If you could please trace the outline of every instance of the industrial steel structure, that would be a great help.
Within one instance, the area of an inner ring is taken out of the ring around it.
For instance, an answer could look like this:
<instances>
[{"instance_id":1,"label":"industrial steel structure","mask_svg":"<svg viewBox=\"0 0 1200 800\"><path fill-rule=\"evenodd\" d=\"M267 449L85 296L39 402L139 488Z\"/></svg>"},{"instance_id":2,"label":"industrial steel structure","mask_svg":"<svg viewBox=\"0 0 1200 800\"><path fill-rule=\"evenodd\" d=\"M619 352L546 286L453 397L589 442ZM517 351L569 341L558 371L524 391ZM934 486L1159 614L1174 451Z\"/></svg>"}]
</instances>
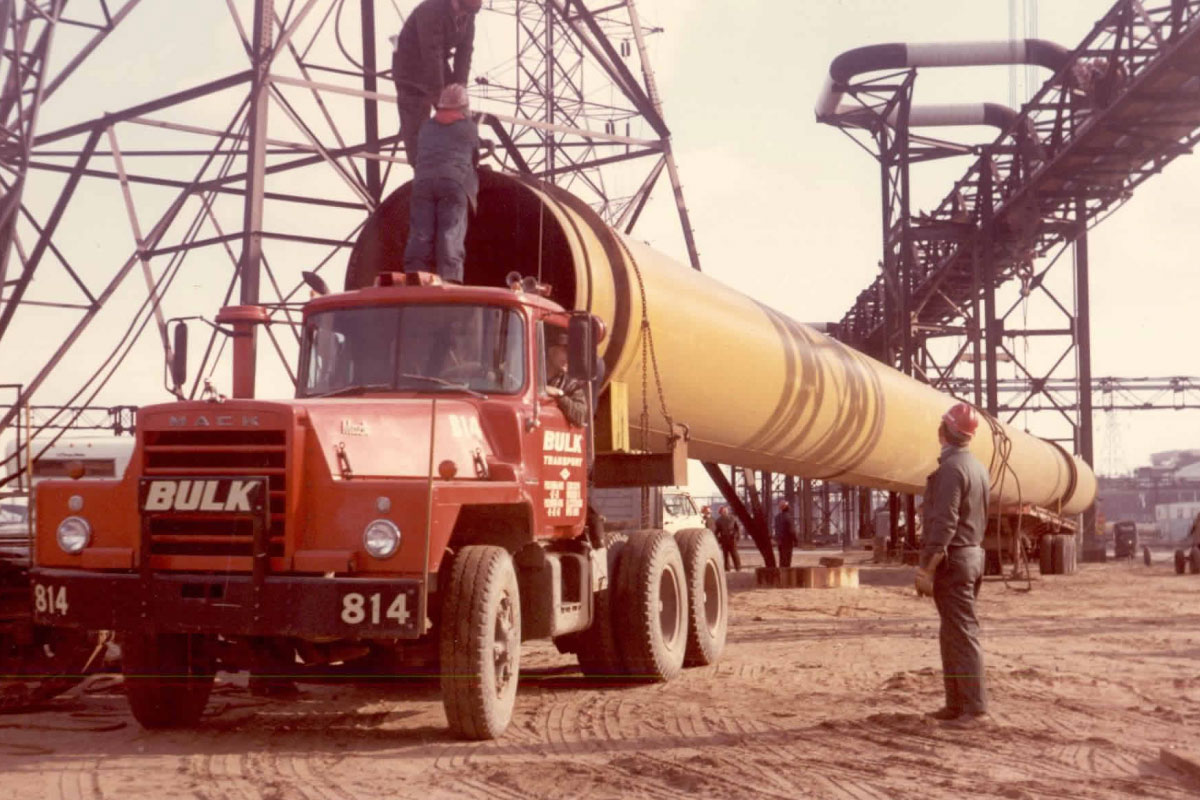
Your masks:
<instances>
[{"instance_id":1,"label":"industrial steel structure","mask_svg":"<svg viewBox=\"0 0 1200 800\"><path fill-rule=\"evenodd\" d=\"M347 0L246 0L191 8L213 41L210 71L224 67L220 54L235 54L228 72L197 81L190 74L128 101L135 89L115 91L104 75L106 49L145 48L156 14L174 14L177 5L153 0L0 0L0 41L3 45L0 166L0 351L30 364L13 396L0 400L0 434L15 426L21 408L62 403L54 412L33 414L35 433L71 425L110 383L146 328L157 330L165 365L173 348L167 318L200 316L232 299L267 306L276 325L264 328L280 361L269 364L281 379L292 378L286 353L295 348L293 303L303 290L299 273L341 265L365 217L407 172L398 154L385 35L399 31L404 15L397 4ZM477 46L471 91L501 168L562 184L589 201L607 222L631 231L664 172L669 178L693 267L699 263L648 56L645 29L631 0L613 4L580 0L491 0L479 17L479 28L516 35L517 52L487 53ZM197 396L225 348L227 336L213 325L192 385L170 388L182 396ZM124 107L92 114L90 101L111 93ZM49 324L62 331L61 341L48 342L30 333ZM102 240L109 246L81 253L79 243ZM174 59L162 57L157 69L170 74Z\"/></svg>"},{"instance_id":2,"label":"industrial steel structure","mask_svg":"<svg viewBox=\"0 0 1200 800\"><path fill-rule=\"evenodd\" d=\"M881 173L883 250L881 274L859 297L837 326L840 339L936 386L956 392L993 413L1011 419L1052 388L1061 394L1049 405L1069 418L1075 451L1092 464L1093 383L1089 331L1088 230L1129 199L1134 189L1200 140L1200 1L1172 0L1152 6L1134 0L1119 0L1071 51L1043 41L938 45L887 45L859 48L835 59L817 110L819 120L840 128L877 156ZM927 108L911 102L918 67L1026 63L1046 68L1047 81L1018 112L992 105ZM925 212L911 208L911 168L922 161L967 156L973 163L935 209ZM1001 129L994 141L982 143L931 138L913 130L921 125L989 124ZM1047 276L1068 248L1073 248L1073 302L1051 290ZM1062 320L1059 325L1034 330L1021 322L1022 311L1038 298ZM1036 338L1051 367L1042 370L1027 364L1014 340ZM1000 357L1012 363L1025 382L1005 385L997 368ZM1001 288L1020 284L1013 303L1001 306ZM1017 389L1018 396L1001 404L1001 393ZM1095 530L1090 513L1083 530Z\"/></svg>"},{"instance_id":3,"label":"industrial steel structure","mask_svg":"<svg viewBox=\"0 0 1200 800\"><path fill-rule=\"evenodd\" d=\"M56 430L77 423L115 378L147 327L156 331L165 363L175 345L167 334L168 318L205 314L225 299L264 305L278 325L266 327L276 375L285 380L300 273L342 264L363 220L405 172L397 148L384 41L402 22L400 7L363 0L232 1L217 7L241 64L168 91L152 90L104 113L79 100L91 81L101 81L104 50L150 39L138 21L162 0L1 0L0 188L0 353L37 352L16 391L0 400L0 434L30 405L35 429ZM1070 416L1079 452L1090 461L1090 391L1064 396L1061 369L1078 356L1080 381L1088 380L1086 226L1124 201L1131 189L1188 147L1196 130L1195 63L1198 3L1174 0L1157 9L1121 0L1059 67L1021 115L979 105L976 119L1005 129L992 144L957 143L917 136L910 127L947 122L947 110L911 106L915 67L840 83L836 90L853 104L826 117L852 134L866 134L879 154L884 192L884 273L838 326L842 341L1001 413L1038 408L1029 396L1050 392L1050 406ZM670 183L691 267L700 265L646 47L654 28L644 25L632 0L490 0L479 23L515 35L515 52L476 56L472 94L502 169L548 180L584 198L606 223L628 234L665 173ZM1029 393L1001 405L1009 387L997 374L996 358L1018 334L1064 340L1063 354L1049 373L1027 370ZM910 209L909 167L919 161L966 154L977 162L935 211L921 215ZM997 309L996 289L1013 279L1063 312L1062 327L1028 331L1016 321L1018 308ZM1079 307L1059 302L1033 260L1075 243ZM798 481L778 473L758 476L765 501L754 523L766 530L774 500L841 494L841 485ZM169 388L197 397L225 348L226 336L214 325L191 386ZM97 225L126 230L121 244L81 253ZM51 347L31 335L50 314L65 335ZM860 508L860 526L869 519L870 497L865 493L842 504ZM712 462L709 470L731 496L738 490ZM941 358L936 341L955 340L953 355ZM117 209L102 224L97 204Z\"/></svg>"}]
</instances>

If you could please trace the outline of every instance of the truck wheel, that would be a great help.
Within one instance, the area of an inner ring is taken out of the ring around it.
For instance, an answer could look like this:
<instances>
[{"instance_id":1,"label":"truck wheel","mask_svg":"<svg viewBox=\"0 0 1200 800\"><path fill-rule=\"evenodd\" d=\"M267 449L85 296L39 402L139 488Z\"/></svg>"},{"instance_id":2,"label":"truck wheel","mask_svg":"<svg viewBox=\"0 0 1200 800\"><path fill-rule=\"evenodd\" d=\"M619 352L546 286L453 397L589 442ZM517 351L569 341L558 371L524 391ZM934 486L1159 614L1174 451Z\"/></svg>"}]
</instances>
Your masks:
<instances>
[{"instance_id":1,"label":"truck wheel","mask_svg":"<svg viewBox=\"0 0 1200 800\"><path fill-rule=\"evenodd\" d=\"M1152 559L1151 552L1148 546L1143 546L1143 560L1145 566L1150 567L1152 563Z\"/></svg>"},{"instance_id":2,"label":"truck wheel","mask_svg":"<svg viewBox=\"0 0 1200 800\"><path fill-rule=\"evenodd\" d=\"M476 545L462 548L454 559L442 607L440 634L441 687L445 711L452 734L462 738L479 740L496 738L503 734L511 719L518 685L521 638L520 598L517 577L510 554L501 547Z\"/></svg>"},{"instance_id":3,"label":"truck wheel","mask_svg":"<svg viewBox=\"0 0 1200 800\"><path fill-rule=\"evenodd\" d=\"M724 573L722 552L712 532L704 528L681 530L674 535L680 550L687 580L688 608L688 633L684 664L689 667L710 665L717 661L725 645L728 623L728 591Z\"/></svg>"},{"instance_id":4,"label":"truck wheel","mask_svg":"<svg viewBox=\"0 0 1200 800\"><path fill-rule=\"evenodd\" d=\"M1067 558L1068 556L1066 547L1065 536L1058 534L1054 534L1050 538L1052 569L1052 573L1058 575L1067 574Z\"/></svg>"},{"instance_id":5,"label":"truck wheel","mask_svg":"<svg viewBox=\"0 0 1200 800\"><path fill-rule=\"evenodd\" d=\"M1176 550L1174 553L1174 560L1175 572L1180 575L1185 574L1187 567L1187 558L1182 550Z\"/></svg>"},{"instance_id":6,"label":"truck wheel","mask_svg":"<svg viewBox=\"0 0 1200 800\"><path fill-rule=\"evenodd\" d=\"M1189 554L1189 562L1190 572L1193 574L1200 574L1200 546L1193 546Z\"/></svg>"},{"instance_id":7,"label":"truck wheel","mask_svg":"<svg viewBox=\"0 0 1200 800\"><path fill-rule=\"evenodd\" d=\"M989 576L1000 575L1002 572L1001 554L999 549L987 548L985 551L985 556L984 575Z\"/></svg>"},{"instance_id":8,"label":"truck wheel","mask_svg":"<svg viewBox=\"0 0 1200 800\"><path fill-rule=\"evenodd\" d=\"M1053 557L1053 544L1054 538L1049 535L1043 535L1039 537L1039 568L1042 576L1054 574Z\"/></svg>"},{"instance_id":9,"label":"truck wheel","mask_svg":"<svg viewBox=\"0 0 1200 800\"><path fill-rule=\"evenodd\" d=\"M615 630L613 599L615 595L617 578L620 568L622 554L627 542L627 535L606 531L604 538L607 554L608 586L593 595L594 611L592 624L589 628L574 635L574 646L581 670L586 677L612 679L623 676L624 670Z\"/></svg>"},{"instance_id":10,"label":"truck wheel","mask_svg":"<svg viewBox=\"0 0 1200 800\"><path fill-rule=\"evenodd\" d=\"M144 728L154 729L194 726L202 714L215 681L215 662L210 641L202 635L124 633L119 638L125 690L133 716Z\"/></svg>"},{"instance_id":11,"label":"truck wheel","mask_svg":"<svg viewBox=\"0 0 1200 800\"><path fill-rule=\"evenodd\" d=\"M626 672L636 680L663 681L673 679L682 669L687 643L687 600L686 577L681 555L673 536L664 530L632 532L624 549L617 577L614 615L620 630L618 640Z\"/></svg>"}]
</instances>

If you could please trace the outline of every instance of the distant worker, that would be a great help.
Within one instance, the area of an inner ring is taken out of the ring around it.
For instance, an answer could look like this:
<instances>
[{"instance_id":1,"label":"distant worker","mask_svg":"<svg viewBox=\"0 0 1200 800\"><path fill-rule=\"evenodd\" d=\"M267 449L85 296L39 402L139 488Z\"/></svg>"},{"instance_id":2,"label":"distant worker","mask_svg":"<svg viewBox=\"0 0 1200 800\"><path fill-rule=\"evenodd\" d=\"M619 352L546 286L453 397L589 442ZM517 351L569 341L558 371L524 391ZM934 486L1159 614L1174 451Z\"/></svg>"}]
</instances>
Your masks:
<instances>
[{"instance_id":1,"label":"distant worker","mask_svg":"<svg viewBox=\"0 0 1200 800\"><path fill-rule=\"evenodd\" d=\"M730 510L729 505L721 506L718 517L715 523L715 529L718 540L724 555L724 567L727 572L732 561L734 570L739 572L741 567L739 554L737 548L738 525Z\"/></svg>"},{"instance_id":2,"label":"distant worker","mask_svg":"<svg viewBox=\"0 0 1200 800\"><path fill-rule=\"evenodd\" d=\"M566 331L558 328L546 327L547 347L546 361L547 375L547 388L566 417L569 424L575 427L583 427L588 423L586 388L585 382L569 378L567 373L568 359L568 335Z\"/></svg>"},{"instance_id":3,"label":"distant worker","mask_svg":"<svg viewBox=\"0 0 1200 800\"><path fill-rule=\"evenodd\" d=\"M467 117L468 99L466 88L459 84L451 84L442 91L436 116L424 123L420 133L421 151L415 170L410 207L410 224L404 256L404 272L435 271L447 282L462 284L468 209L474 209L478 190L476 163L479 139L476 124Z\"/></svg>"},{"instance_id":4,"label":"distant worker","mask_svg":"<svg viewBox=\"0 0 1200 800\"><path fill-rule=\"evenodd\" d=\"M924 534L917 575L918 591L931 588L941 621L939 637L944 677L945 706L929 716L962 725L978 724L986 719L987 705L983 658L975 603L981 587L985 556L982 544L986 526L990 479L987 470L969 451L967 447L979 424L978 414L971 405L959 402L943 415L937 434L942 447L937 468L927 479L924 495Z\"/></svg>"},{"instance_id":5,"label":"distant worker","mask_svg":"<svg viewBox=\"0 0 1200 800\"><path fill-rule=\"evenodd\" d=\"M786 500L779 503L779 511L775 520L775 530L778 541L780 560L780 567L791 567L793 548L797 542L795 524L790 511L790 505Z\"/></svg>"},{"instance_id":6,"label":"distant worker","mask_svg":"<svg viewBox=\"0 0 1200 800\"><path fill-rule=\"evenodd\" d=\"M444 87L450 84L467 85L469 77L475 32L475 17L482 5L482 0L423 0L407 17L397 38L392 63L392 74L396 89L400 124L400 135L405 147L407 162L415 167L419 152L419 131L428 118Z\"/></svg>"},{"instance_id":7,"label":"distant worker","mask_svg":"<svg viewBox=\"0 0 1200 800\"><path fill-rule=\"evenodd\" d=\"M706 505L701 508L702 523L707 530L715 532L715 522L712 517L710 507Z\"/></svg>"}]
</instances>

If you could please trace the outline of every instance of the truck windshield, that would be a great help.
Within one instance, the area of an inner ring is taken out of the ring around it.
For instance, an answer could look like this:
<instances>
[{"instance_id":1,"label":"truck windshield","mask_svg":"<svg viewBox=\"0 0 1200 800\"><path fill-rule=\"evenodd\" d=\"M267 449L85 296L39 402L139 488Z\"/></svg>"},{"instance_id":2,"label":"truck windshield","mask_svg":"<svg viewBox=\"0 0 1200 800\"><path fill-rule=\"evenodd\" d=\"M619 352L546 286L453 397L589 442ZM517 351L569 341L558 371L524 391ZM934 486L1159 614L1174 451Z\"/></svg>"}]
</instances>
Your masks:
<instances>
[{"instance_id":1,"label":"truck windshield","mask_svg":"<svg viewBox=\"0 0 1200 800\"><path fill-rule=\"evenodd\" d=\"M508 394L518 392L525 383L525 355L521 317L514 310L491 306L413 304L406 306L378 306L330 311L310 315L305 324L298 396L307 397L354 391L407 391L432 392L468 389L474 392Z\"/></svg>"},{"instance_id":2,"label":"truck windshield","mask_svg":"<svg viewBox=\"0 0 1200 800\"><path fill-rule=\"evenodd\" d=\"M697 515L698 512L690 496L682 494L664 494L663 501L669 513L675 516L688 516Z\"/></svg>"}]
</instances>

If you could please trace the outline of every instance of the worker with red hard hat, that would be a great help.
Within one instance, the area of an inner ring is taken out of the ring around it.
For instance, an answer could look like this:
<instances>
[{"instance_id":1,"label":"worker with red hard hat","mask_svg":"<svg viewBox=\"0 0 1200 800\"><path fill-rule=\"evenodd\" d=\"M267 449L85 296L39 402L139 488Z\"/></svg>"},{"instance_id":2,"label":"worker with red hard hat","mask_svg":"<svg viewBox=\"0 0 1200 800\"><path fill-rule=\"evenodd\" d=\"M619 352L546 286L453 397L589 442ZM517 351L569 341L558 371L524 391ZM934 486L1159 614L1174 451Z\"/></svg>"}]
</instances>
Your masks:
<instances>
[{"instance_id":1,"label":"worker with red hard hat","mask_svg":"<svg viewBox=\"0 0 1200 800\"><path fill-rule=\"evenodd\" d=\"M941 621L939 637L944 676L945 706L929 716L963 726L977 725L986 722L987 702L976 602L982 581L985 557L982 545L986 527L990 477L984 466L969 452L969 445L979 426L979 413L968 403L958 403L945 412L938 427L938 438L942 447L936 470L928 476L924 493L922 545L917 575L917 592L933 594Z\"/></svg>"}]
</instances>

